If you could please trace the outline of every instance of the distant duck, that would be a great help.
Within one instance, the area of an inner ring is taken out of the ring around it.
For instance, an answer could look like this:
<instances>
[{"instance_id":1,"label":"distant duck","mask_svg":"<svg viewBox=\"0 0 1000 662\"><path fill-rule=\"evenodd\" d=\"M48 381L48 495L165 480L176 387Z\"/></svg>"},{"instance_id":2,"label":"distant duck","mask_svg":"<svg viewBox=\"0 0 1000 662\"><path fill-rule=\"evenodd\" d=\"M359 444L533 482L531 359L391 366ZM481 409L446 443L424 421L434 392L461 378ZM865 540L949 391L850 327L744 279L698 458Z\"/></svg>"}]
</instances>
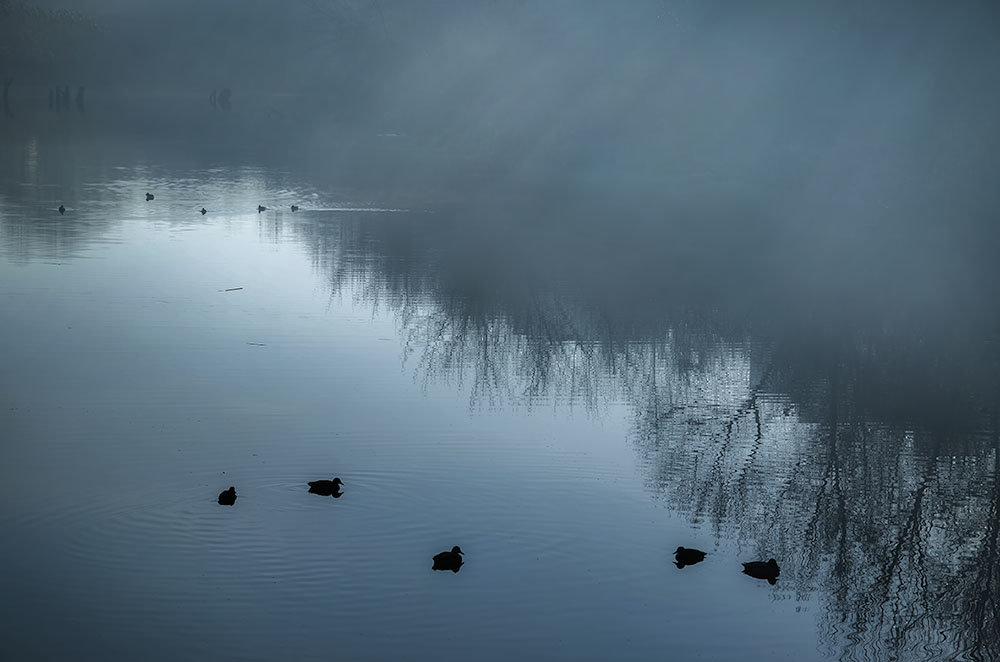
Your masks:
<instances>
[{"instance_id":1,"label":"distant duck","mask_svg":"<svg viewBox=\"0 0 1000 662\"><path fill-rule=\"evenodd\" d=\"M459 546L455 546L449 551L441 552L433 557L433 570L450 570L456 574L463 564L462 551Z\"/></svg>"},{"instance_id":2,"label":"distant duck","mask_svg":"<svg viewBox=\"0 0 1000 662\"><path fill-rule=\"evenodd\" d=\"M66 208L61 204L58 209L59 213L62 215L64 215Z\"/></svg>"},{"instance_id":3,"label":"distant duck","mask_svg":"<svg viewBox=\"0 0 1000 662\"><path fill-rule=\"evenodd\" d=\"M780 573L780 569L775 559L771 558L766 562L756 561L747 563L743 563L744 568L742 572L752 577L767 580L771 585L775 584Z\"/></svg>"},{"instance_id":4,"label":"distant duck","mask_svg":"<svg viewBox=\"0 0 1000 662\"><path fill-rule=\"evenodd\" d=\"M295 212L299 210L299 206L293 204L292 206L291 204L291 211L294 212Z\"/></svg>"},{"instance_id":5,"label":"distant duck","mask_svg":"<svg viewBox=\"0 0 1000 662\"><path fill-rule=\"evenodd\" d=\"M338 498L342 495L340 488L343 483L339 477L336 477L332 480L326 480L326 479L308 482L310 493Z\"/></svg>"},{"instance_id":6,"label":"distant duck","mask_svg":"<svg viewBox=\"0 0 1000 662\"><path fill-rule=\"evenodd\" d=\"M680 570L688 565L693 565L699 563L704 560L706 553L697 549L680 547L675 551L675 564Z\"/></svg>"},{"instance_id":7,"label":"distant duck","mask_svg":"<svg viewBox=\"0 0 1000 662\"><path fill-rule=\"evenodd\" d=\"M207 214L207 210L203 207L200 211L201 215L203 215Z\"/></svg>"},{"instance_id":8,"label":"distant duck","mask_svg":"<svg viewBox=\"0 0 1000 662\"><path fill-rule=\"evenodd\" d=\"M152 194L147 192L145 195L145 199L146 201L150 201L154 200L155 196Z\"/></svg>"},{"instance_id":9,"label":"distant duck","mask_svg":"<svg viewBox=\"0 0 1000 662\"><path fill-rule=\"evenodd\" d=\"M257 208L258 213L262 213L262 212L267 210L267 207L260 205L258 205Z\"/></svg>"},{"instance_id":10,"label":"distant duck","mask_svg":"<svg viewBox=\"0 0 1000 662\"><path fill-rule=\"evenodd\" d=\"M234 505L237 498L235 487L231 486L219 494L218 499L219 505L223 505L230 506Z\"/></svg>"}]
</instances>

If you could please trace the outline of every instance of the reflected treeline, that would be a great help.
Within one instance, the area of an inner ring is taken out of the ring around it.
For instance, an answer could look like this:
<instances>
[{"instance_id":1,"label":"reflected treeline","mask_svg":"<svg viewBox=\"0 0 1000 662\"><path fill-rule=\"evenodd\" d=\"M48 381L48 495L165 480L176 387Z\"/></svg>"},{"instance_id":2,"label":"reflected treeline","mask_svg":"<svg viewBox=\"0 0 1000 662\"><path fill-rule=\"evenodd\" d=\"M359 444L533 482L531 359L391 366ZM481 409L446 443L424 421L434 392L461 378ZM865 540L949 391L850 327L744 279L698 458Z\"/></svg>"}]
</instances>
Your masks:
<instances>
[{"instance_id":1,"label":"reflected treeline","mask_svg":"<svg viewBox=\"0 0 1000 662\"><path fill-rule=\"evenodd\" d=\"M753 374L781 378L776 391L811 401L802 384L813 384L836 363L850 374L852 402L873 420L953 427L987 404L996 387L997 321L991 282L939 297L926 292L918 302L913 294L924 285L891 278L856 286L850 274L820 266L794 269L780 260L790 247L768 243L781 221L731 227L727 237L721 221L708 215L692 228L666 219L658 228L646 219L608 216L583 206L551 205L532 199L526 206L497 211L457 211L449 208L426 214L375 214L296 226L334 287L396 312L413 346L427 356L427 371L437 378L469 380L463 371L474 365L483 377L475 388L502 397L548 392L565 387L560 370L594 385L593 400L625 392L668 409L684 394L645 393L664 374L687 375L708 369L717 353L750 352L754 356ZM923 269L944 280L952 275L915 257ZM579 368L584 364L593 375L585 379ZM855 269L872 268L856 260Z\"/></svg>"},{"instance_id":2,"label":"reflected treeline","mask_svg":"<svg viewBox=\"0 0 1000 662\"><path fill-rule=\"evenodd\" d=\"M755 557L781 559L780 589L803 597L816 593L822 605L820 635L828 654L845 659L887 659L920 656L996 659L1000 646L994 613L1000 590L1000 450L998 446L995 320L988 299L965 318L944 300L927 309L876 306L860 291L846 298L839 282L809 292L822 303L783 304L799 294L758 273L739 281L742 269L772 256L745 258L731 251L698 255L701 271L674 287L675 266L652 266L643 256L648 237L631 225L616 224L618 235L589 241L557 232L543 221L467 224L461 214L372 216L299 226L302 237L334 289L397 315L409 363L419 380L453 383L469 391L473 406L530 405L550 398L595 408L624 400L634 412L633 442L647 469L651 488L672 507L725 538L741 541ZM575 218L576 228L601 235L588 218ZM664 250L667 265L682 251Z\"/></svg>"}]
</instances>

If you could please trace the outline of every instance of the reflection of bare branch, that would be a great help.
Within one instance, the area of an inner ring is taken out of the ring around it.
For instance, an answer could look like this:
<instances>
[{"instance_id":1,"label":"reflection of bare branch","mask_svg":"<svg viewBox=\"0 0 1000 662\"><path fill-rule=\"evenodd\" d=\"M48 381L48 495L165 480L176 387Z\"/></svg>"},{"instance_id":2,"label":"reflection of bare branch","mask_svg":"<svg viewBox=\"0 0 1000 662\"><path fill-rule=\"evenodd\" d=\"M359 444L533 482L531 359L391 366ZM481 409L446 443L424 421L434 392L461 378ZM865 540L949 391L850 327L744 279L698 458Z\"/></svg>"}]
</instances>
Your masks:
<instances>
[{"instance_id":1,"label":"reflection of bare branch","mask_svg":"<svg viewBox=\"0 0 1000 662\"><path fill-rule=\"evenodd\" d=\"M864 658L866 651L878 651L876 657L905 657L912 651L946 657L960 650L977 650L972 642L962 644L958 640L979 631L980 649L994 652L999 642L993 617L997 594L996 577L991 583L984 575L998 567L995 546L999 541L995 502L977 534L975 511L967 506L987 466L974 461L947 479L940 477L946 437L938 433L920 435L872 425L853 407L854 373L833 363L834 371L822 391L828 394L827 422L820 453L804 432L781 433L789 407L759 395L748 412L749 396L712 432L688 440L685 455L711 449L715 459L706 471L699 462L677 462L678 446L663 448L661 438L681 439L679 410L667 409L648 430L658 437L647 447L658 449L662 469L671 473L659 483L670 488L680 508L696 494L699 512L709 517L719 535L757 541L757 547L786 559L782 579L805 591L827 586L828 612L820 629L827 650L846 659ZM982 557L975 572L962 571L949 561L957 554L967 554L971 541L982 537ZM982 452L983 448L963 447L964 452ZM768 472L780 474L780 479L760 475ZM790 460L787 469L773 463ZM984 616L976 626L971 615ZM1000 492L991 491L993 500L1000 499ZM961 589L975 582L977 590ZM763 462L762 473L751 469ZM956 599L941 599L953 591ZM951 633L942 641L941 632Z\"/></svg>"},{"instance_id":2,"label":"reflection of bare branch","mask_svg":"<svg viewBox=\"0 0 1000 662\"><path fill-rule=\"evenodd\" d=\"M968 589L959 599L961 612L968 615L969 627L965 629L966 645L972 658L978 660L990 660L1000 658L1000 643L998 639L998 614L1000 607L998 596L1000 592L1000 429L997 408L994 407L992 419L993 435L993 484L990 496L990 502L985 520L985 528L978 554L972 557L971 575L974 579Z\"/></svg>"}]
</instances>

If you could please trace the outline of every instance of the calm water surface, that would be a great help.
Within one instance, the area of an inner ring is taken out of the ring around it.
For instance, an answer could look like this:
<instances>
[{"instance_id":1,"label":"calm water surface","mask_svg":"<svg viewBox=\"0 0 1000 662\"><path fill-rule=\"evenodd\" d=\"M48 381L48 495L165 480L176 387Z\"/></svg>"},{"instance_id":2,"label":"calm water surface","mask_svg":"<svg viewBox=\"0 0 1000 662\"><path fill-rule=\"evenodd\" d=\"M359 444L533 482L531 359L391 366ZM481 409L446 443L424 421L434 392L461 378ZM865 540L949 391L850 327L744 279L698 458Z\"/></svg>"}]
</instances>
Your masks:
<instances>
[{"instance_id":1,"label":"calm water surface","mask_svg":"<svg viewBox=\"0 0 1000 662\"><path fill-rule=\"evenodd\" d=\"M560 217L559 205L516 206L507 226L496 202L461 207L433 193L392 195L281 169L228 163L195 164L27 140L6 152L0 194L0 523L0 655L5 659L515 659L994 659L998 652L997 600L1000 595L1000 484L992 332L955 336L898 322L842 327L821 315L794 322L769 299L756 317L742 289L750 270L709 290L736 294L702 310L692 305L714 281L660 259L647 271L642 238L608 243L598 226L563 237L545 219ZM740 574L740 561L777 558L783 570L775 586ZM430 557L457 544L468 556L459 574L432 572ZM338 475L346 484L340 500L307 494L305 481ZM679 571L671 562L678 544L707 550L706 562ZM240 497L233 508L218 507L215 496L232 484Z\"/></svg>"}]
</instances>

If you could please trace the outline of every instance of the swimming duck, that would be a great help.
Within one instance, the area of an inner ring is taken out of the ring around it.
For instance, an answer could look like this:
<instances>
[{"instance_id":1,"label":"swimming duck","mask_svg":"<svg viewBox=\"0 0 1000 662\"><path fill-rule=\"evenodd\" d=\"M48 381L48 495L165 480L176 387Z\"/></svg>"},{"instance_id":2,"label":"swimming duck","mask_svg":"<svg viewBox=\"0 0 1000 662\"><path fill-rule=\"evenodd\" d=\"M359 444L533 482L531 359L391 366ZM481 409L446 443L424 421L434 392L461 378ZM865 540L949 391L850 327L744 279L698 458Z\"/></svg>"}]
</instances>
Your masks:
<instances>
[{"instance_id":1,"label":"swimming duck","mask_svg":"<svg viewBox=\"0 0 1000 662\"><path fill-rule=\"evenodd\" d=\"M207 210L203 207L200 211L201 215L203 215L207 214Z\"/></svg>"},{"instance_id":2,"label":"swimming duck","mask_svg":"<svg viewBox=\"0 0 1000 662\"><path fill-rule=\"evenodd\" d=\"M65 213L66 209L62 204L61 204L58 209L59 213L62 215Z\"/></svg>"},{"instance_id":3,"label":"swimming duck","mask_svg":"<svg viewBox=\"0 0 1000 662\"><path fill-rule=\"evenodd\" d=\"M309 493L318 494L324 496L331 496L338 499L341 496L340 487L343 483L339 477L336 477L332 480L326 480L326 479L309 482Z\"/></svg>"},{"instance_id":4,"label":"swimming duck","mask_svg":"<svg viewBox=\"0 0 1000 662\"><path fill-rule=\"evenodd\" d=\"M676 566L681 569L687 565L694 565L704 560L706 553L697 549L680 547L675 551Z\"/></svg>"},{"instance_id":5,"label":"swimming duck","mask_svg":"<svg viewBox=\"0 0 1000 662\"><path fill-rule=\"evenodd\" d=\"M155 196L152 194L147 192L145 195L145 197L146 201L150 201L154 200Z\"/></svg>"},{"instance_id":6,"label":"swimming duck","mask_svg":"<svg viewBox=\"0 0 1000 662\"><path fill-rule=\"evenodd\" d=\"M230 487L219 494L218 501L219 505L224 505L233 506L237 498L234 485Z\"/></svg>"},{"instance_id":7,"label":"swimming duck","mask_svg":"<svg viewBox=\"0 0 1000 662\"><path fill-rule=\"evenodd\" d=\"M433 557L433 570L450 570L457 574L463 563L462 552L459 546L455 546L449 551L441 552Z\"/></svg>"},{"instance_id":8,"label":"swimming duck","mask_svg":"<svg viewBox=\"0 0 1000 662\"><path fill-rule=\"evenodd\" d=\"M266 206L258 205L257 209L258 213L262 213L262 212L267 210Z\"/></svg>"},{"instance_id":9,"label":"swimming duck","mask_svg":"<svg viewBox=\"0 0 1000 662\"><path fill-rule=\"evenodd\" d=\"M295 212L299 210L299 206L293 204L292 206L291 204L291 211L294 212Z\"/></svg>"},{"instance_id":10,"label":"swimming duck","mask_svg":"<svg viewBox=\"0 0 1000 662\"><path fill-rule=\"evenodd\" d=\"M757 561L741 564L745 567L742 572L752 577L767 580L771 585L775 584L780 573L780 569L775 559L771 558L766 562Z\"/></svg>"}]
</instances>

